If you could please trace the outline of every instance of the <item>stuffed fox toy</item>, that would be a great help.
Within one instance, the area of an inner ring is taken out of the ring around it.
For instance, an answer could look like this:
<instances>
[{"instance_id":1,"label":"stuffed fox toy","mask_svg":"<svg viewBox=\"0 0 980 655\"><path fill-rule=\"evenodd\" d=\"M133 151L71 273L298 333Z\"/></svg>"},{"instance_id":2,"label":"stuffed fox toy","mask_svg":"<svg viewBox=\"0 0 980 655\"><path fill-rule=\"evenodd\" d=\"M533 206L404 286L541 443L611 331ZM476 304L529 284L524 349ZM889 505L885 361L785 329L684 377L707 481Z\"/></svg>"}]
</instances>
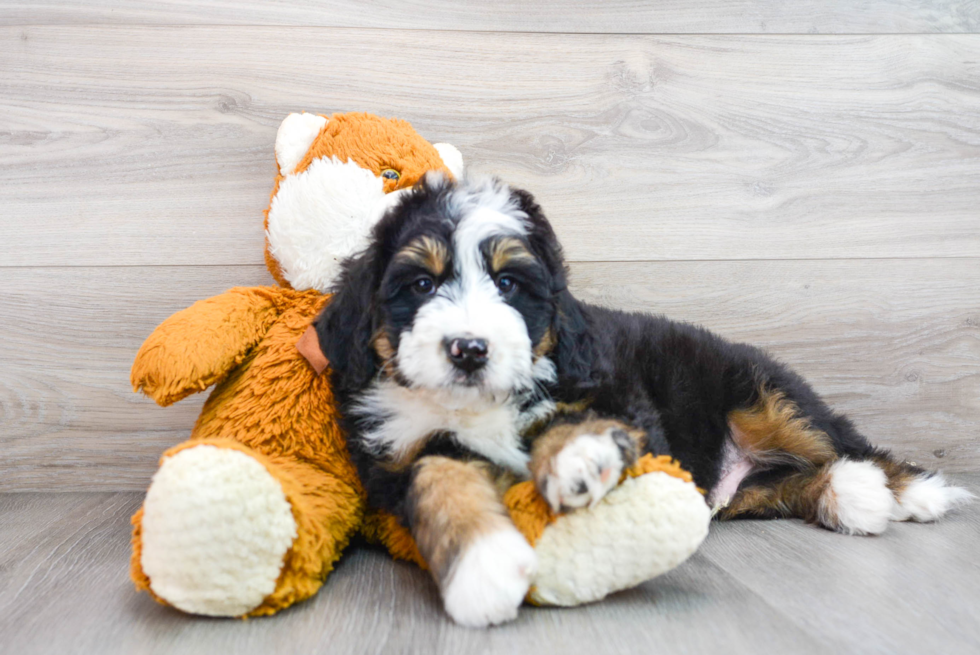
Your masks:
<instances>
[{"instance_id":1,"label":"stuffed fox toy","mask_svg":"<svg viewBox=\"0 0 980 655\"><path fill-rule=\"evenodd\" d=\"M395 198L431 170L454 176L462 175L462 157L452 145L427 143L407 122L358 113L324 116L306 113L289 115L279 128L274 149L279 169L265 221L267 266L279 286L241 287L199 302L165 320L142 345L132 369L131 384L164 407L215 385L187 441L165 452L142 507L133 518L132 577L137 587L161 602L190 613L218 616L269 615L316 593L353 535L359 532L388 548L392 555L425 566L408 531L394 517L370 511L341 433L328 375L307 330L326 302L340 262L364 246L371 227ZM567 605L599 599L610 592L632 586L676 566L695 550L707 532L708 509L686 473L669 460L646 457L626 473L622 484L593 509L555 517L529 482L519 483L504 496L515 523L538 551L539 569L528 599L534 602Z\"/></svg>"}]
</instances>

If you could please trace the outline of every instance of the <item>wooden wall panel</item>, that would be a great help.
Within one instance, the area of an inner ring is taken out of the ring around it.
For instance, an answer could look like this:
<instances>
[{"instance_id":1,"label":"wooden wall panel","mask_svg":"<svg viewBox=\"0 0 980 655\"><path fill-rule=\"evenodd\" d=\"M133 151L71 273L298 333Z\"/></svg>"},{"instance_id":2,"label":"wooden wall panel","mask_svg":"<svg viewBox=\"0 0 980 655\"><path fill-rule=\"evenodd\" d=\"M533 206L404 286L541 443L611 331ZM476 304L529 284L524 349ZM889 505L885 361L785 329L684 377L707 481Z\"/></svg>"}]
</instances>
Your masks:
<instances>
[{"instance_id":1,"label":"wooden wall panel","mask_svg":"<svg viewBox=\"0 0 980 655\"><path fill-rule=\"evenodd\" d=\"M428 139L455 142L475 173L495 173L536 193L562 234L570 258L579 261L713 260L980 256L977 190L980 178L980 39L969 36L879 36L873 37L532 35L291 28L24 27L0 29L0 200L6 211L0 266L260 264L262 243L261 220L274 174L273 142L277 124L289 110L366 110L409 118Z\"/></svg>"},{"instance_id":2,"label":"wooden wall panel","mask_svg":"<svg viewBox=\"0 0 980 655\"><path fill-rule=\"evenodd\" d=\"M163 410L130 392L127 372L138 345L161 319L194 301L238 284L266 284L261 220L274 174L273 142L277 124L289 110L368 111L407 118L428 138L456 143L474 173L494 173L535 193L554 222L574 268L576 288L583 298L704 323L730 337L765 345L805 374L875 440L924 465L971 471L980 466L977 426L980 422L980 36L869 33L974 31L980 9L975 3L874 0L856 8L833 3L718 0L701 12L680 11L678 3L604 2L603 11L574 0L556 14L531 3L500 3L476 13L462 4L368 3L374 14L325 1L266 3L31 3L0 6L0 365L0 491L144 489L161 450L187 436L203 398ZM703 34L651 36L600 32L690 31ZM864 32L856 35L791 34L803 32Z\"/></svg>"},{"instance_id":3,"label":"wooden wall panel","mask_svg":"<svg viewBox=\"0 0 980 655\"><path fill-rule=\"evenodd\" d=\"M513 0L476 1L472 0L290 0L271 2L260 0L222 0L203 2L188 0L91 0L68 2L61 0L34 0L28 2L9 2L0 7L0 24L234 24L394 28L441 30L589 33L863 33L976 32L980 27L980 7L972 0L701 0L696 3L685 0L567 0L560 2Z\"/></svg>"},{"instance_id":4,"label":"wooden wall panel","mask_svg":"<svg viewBox=\"0 0 980 655\"><path fill-rule=\"evenodd\" d=\"M595 263L573 266L573 288L581 298L610 306L657 312L706 325L728 337L764 346L805 374L833 405L850 413L869 437L924 465L952 470L976 470L980 465L977 424L980 413L980 260ZM196 267L85 267L0 269L0 327L0 491L47 490L129 490L145 488L162 450L186 438L204 398L196 397L163 409L130 390L128 371L138 346L161 320L196 300L237 285L268 283L268 274L260 267Z\"/></svg>"}]
</instances>

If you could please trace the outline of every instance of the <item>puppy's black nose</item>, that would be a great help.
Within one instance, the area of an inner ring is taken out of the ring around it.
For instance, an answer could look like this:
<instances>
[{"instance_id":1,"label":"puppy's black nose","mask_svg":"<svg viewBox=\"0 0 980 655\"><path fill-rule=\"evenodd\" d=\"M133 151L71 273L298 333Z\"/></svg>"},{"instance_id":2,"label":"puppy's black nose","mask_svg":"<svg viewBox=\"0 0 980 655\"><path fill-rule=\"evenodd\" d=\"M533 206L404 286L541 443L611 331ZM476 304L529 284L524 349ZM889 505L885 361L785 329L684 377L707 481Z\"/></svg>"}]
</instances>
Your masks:
<instances>
[{"instance_id":1,"label":"puppy's black nose","mask_svg":"<svg viewBox=\"0 0 980 655\"><path fill-rule=\"evenodd\" d=\"M463 337L459 338L447 339L446 347L449 358L456 367L468 373L472 373L485 365L488 359L488 342L484 339L480 339Z\"/></svg>"}]
</instances>

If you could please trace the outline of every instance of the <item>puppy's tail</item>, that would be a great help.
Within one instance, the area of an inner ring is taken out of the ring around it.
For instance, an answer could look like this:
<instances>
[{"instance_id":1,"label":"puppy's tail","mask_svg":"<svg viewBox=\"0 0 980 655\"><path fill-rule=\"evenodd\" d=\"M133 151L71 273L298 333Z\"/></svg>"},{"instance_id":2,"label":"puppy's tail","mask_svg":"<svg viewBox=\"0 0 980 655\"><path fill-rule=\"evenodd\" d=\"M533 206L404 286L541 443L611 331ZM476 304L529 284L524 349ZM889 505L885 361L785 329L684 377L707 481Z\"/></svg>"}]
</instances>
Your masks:
<instances>
[{"instance_id":1,"label":"puppy's tail","mask_svg":"<svg viewBox=\"0 0 980 655\"><path fill-rule=\"evenodd\" d=\"M884 471L887 479L887 485L896 500L890 520L927 522L937 520L956 507L969 502L975 498L974 494L963 488L950 484L941 473L928 471L906 462L897 461L888 451L877 450L868 458Z\"/></svg>"}]
</instances>

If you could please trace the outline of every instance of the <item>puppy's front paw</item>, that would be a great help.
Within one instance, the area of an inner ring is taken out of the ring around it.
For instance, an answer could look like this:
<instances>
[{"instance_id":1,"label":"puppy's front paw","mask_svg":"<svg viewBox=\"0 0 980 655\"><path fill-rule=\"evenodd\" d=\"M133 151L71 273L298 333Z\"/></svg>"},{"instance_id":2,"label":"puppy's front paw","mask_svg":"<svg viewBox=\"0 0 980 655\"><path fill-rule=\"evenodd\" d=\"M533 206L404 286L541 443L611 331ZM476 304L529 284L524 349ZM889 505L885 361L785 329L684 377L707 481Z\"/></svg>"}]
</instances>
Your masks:
<instances>
[{"instance_id":1,"label":"puppy's front paw","mask_svg":"<svg viewBox=\"0 0 980 655\"><path fill-rule=\"evenodd\" d=\"M526 595L537 566L536 553L521 534L511 527L479 537L460 557L443 590L445 610L457 623L470 627L484 627L516 619L518 609Z\"/></svg>"},{"instance_id":2,"label":"puppy's front paw","mask_svg":"<svg viewBox=\"0 0 980 655\"><path fill-rule=\"evenodd\" d=\"M581 434L570 441L555 455L550 459L538 480L539 489L555 512L595 505L617 484L625 466L624 453L632 452L633 442L623 429L612 427L599 434Z\"/></svg>"}]
</instances>

